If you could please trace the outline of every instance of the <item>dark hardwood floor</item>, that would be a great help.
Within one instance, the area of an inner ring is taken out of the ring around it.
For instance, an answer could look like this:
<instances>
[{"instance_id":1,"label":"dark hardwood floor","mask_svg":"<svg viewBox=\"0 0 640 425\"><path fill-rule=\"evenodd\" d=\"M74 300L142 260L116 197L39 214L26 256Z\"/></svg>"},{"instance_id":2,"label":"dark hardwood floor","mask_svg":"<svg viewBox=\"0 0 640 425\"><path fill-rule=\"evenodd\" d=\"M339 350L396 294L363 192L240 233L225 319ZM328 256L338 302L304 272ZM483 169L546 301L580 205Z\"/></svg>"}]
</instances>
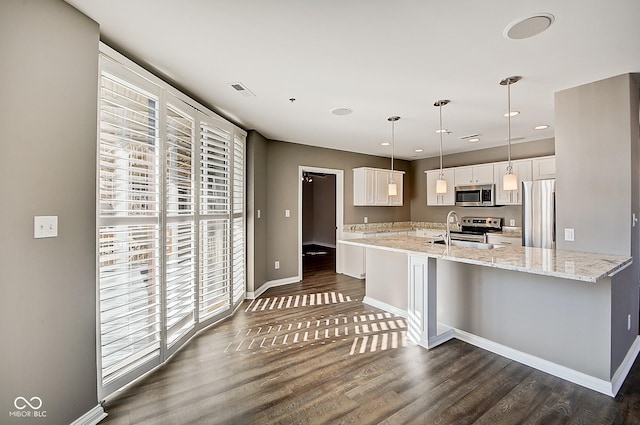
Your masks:
<instances>
[{"instance_id":1,"label":"dark hardwood floor","mask_svg":"<svg viewBox=\"0 0 640 425\"><path fill-rule=\"evenodd\" d=\"M333 273L334 251L329 249L326 254L304 255L304 278L301 283L270 289L257 300L246 300L235 316L200 334L166 365L104 405L109 415L102 424L430 424L640 424L640 365L638 361L615 399L584 388L454 339L430 351L406 342L404 320L363 304L364 288L362 281Z\"/></svg>"}]
</instances>

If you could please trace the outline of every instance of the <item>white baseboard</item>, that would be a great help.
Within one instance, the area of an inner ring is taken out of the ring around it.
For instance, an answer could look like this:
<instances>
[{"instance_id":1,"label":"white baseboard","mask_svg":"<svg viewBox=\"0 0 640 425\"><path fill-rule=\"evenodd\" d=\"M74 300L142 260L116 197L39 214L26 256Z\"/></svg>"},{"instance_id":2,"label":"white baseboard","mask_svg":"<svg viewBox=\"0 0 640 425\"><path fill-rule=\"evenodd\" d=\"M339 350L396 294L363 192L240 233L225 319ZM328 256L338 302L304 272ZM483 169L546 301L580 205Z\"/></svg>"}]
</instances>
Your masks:
<instances>
[{"instance_id":1,"label":"white baseboard","mask_svg":"<svg viewBox=\"0 0 640 425\"><path fill-rule=\"evenodd\" d=\"M273 287L281 286L295 283L299 283L302 280L300 276L294 276L292 277L279 279L265 282L262 286L259 287L257 291L246 292L246 299L255 299L261 295L267 290Z\"/></svg>"},{"instance_id":2,"label":"white baseboard","mask_svg":"<svg viewBox=\"0 0 640 425\"><path fill-rule=\"evenodd\" d=\"M605 380L591 376L586 374L532 355L520 351L472 334L458 329L454 329L454 333L456 338L478 347L505 357L582 386L609 396L614 397L617 390L613 391L613 383ZM620 380L620 386L626 376L627 370L623 377ZM632 357L635 359L635 355L631 356L628 354L625 359ZM634 360L630 360L631 364Z\"/></svg>"},{"instance_id":3,"label":"white baseboard","mask_svg":"<svg viewBox=\"0 0 640 425\"><path fill-rule=\"evenodd\" d=\"M615 396L621 387L623 383L631 369L636 358L640 352L640 336L637 336L634 341L632 345L628 351L623 361L616 371L613 377L611 382L612 390L613 395Z\"/></svg>"},{"instance_id":4,"label":"white baseboard","mask_svg":"<svg viewBox=\"0 0 640 425\"><path fill-rule=\"evenodd\" d=\"M364 303L374 307L404 318L407 318L407 311L396 307L378 300L372 298L367 296L365 296L362 301Z\"/></svg>"},{"instance_id":5,"label":"white baseboard","mask_svg":"<svg viewBox=\"0 0 640 425\"><path fill-rule=\"evenodd\" d=\"M102 405L98 404L98 405L71 423L70 425L95 425L99 423L103 419L108 415L103 409Z\"/></svg>"}]
</instances>

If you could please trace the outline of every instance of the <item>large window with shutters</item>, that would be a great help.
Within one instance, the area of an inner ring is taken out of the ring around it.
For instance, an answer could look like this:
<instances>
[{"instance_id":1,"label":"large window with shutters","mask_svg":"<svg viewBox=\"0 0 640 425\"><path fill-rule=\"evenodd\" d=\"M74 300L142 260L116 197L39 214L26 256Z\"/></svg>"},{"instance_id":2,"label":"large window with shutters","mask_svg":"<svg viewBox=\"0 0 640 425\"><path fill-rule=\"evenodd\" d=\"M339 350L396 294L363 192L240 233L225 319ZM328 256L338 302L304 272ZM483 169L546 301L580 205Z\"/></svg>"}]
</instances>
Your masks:
<instances>
[{"instance_id":1,"label":"large window with shutters","mask_svg":"<svg viewBox=\"0 0 640 425\"><path fill-rule=\"evenodd\" d=\"M100 394L101 399L162 363L189 340L197 331L230 314L245 295L245 239L244 162L246 133L142 69L102 44L100 60L98 194L97 236L98 240L98 335Z\"/></svg>"}]
</instances>

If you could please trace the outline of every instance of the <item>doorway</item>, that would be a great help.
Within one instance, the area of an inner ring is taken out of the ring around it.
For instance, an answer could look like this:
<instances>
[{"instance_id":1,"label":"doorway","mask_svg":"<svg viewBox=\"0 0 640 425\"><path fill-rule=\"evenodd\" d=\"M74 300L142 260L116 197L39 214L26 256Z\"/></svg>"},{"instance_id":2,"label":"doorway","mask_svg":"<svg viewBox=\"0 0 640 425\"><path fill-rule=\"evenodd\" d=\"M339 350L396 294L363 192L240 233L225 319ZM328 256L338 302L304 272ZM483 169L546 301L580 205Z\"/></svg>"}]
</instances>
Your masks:
<instances>
[{"instance_id":1,"label":"doorway","mask_svg":"<svg viewBox=\"0 0 640 425\"><path fill-rule=\"evenodd\" d=\"M304 262L313 263L313 267L331 268L335 272L340 272L338 261L340 248L338 242L342 234L343 218L343 170L301 166L299 170L299 251L299 274L301 281L304 276Z\"/></svg>"}]
</instances>

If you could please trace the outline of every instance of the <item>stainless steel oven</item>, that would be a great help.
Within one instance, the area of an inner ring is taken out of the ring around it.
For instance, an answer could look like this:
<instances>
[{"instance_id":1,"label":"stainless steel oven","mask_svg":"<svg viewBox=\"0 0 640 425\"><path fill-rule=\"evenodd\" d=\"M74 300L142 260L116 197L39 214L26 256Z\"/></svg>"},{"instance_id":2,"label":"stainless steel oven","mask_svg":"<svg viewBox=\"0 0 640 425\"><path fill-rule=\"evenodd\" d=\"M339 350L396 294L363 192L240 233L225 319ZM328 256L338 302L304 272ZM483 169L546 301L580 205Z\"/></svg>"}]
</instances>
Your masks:
<instances>
[{"instance_id":1,"label":"stainless steel oven","mask_svg":"<svg viewBox=\"0 0 640 425\"><path fill-rule=\"evenodd\" d=\"M489 185L465 186L455 186L455 202L456 206L460 206L467 207L471 206L475 207L482 206L495 206L495 187L494 183Z\"/></svg>"},{"instance_id":2,"label":"stainless steel oven","mask_svg":"<svg viewBox=\"0 0 640 425\"><path fill-rule=\"evenodd\" d=\"M486 234L490 232L498 232L502 230L503 219L494 217L462 217L459 224L461 226L459 231L451 231L451 239L456 240L486 243L487 239Z\"/></svg>"}]
</instances>

